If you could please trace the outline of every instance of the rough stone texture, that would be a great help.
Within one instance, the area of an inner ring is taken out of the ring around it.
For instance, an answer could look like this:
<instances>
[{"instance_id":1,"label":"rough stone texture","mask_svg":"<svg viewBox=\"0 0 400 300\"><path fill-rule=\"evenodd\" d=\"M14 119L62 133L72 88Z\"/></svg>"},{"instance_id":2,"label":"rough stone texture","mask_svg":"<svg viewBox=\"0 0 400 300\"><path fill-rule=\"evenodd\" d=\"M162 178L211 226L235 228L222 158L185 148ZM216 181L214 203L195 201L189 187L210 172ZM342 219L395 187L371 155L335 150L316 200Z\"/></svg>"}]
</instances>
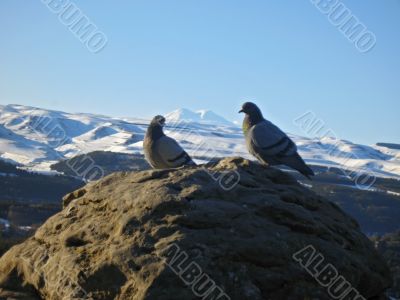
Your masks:
<instances>
[{"instance_id":1,"label":"rough stone texture","mask_svg":"<svg viewBox=\"0 0 400 300\"><path fill-rule=\"evenodd\" d=\"M51 218L27 241L10 249L0 260L0 289L23 293L27 299L121 299L182 300L199 299L166 264L166 249L175 243L189 255L189 262L195 262L233 299L330 299L326 291L292 258L293 254L308 245L313 245L356 288L368 299L381 297L390 283L390 275L387 267L370 242L361 232L356 222L333 204L300 185L289 175L273 168L267 168L240 158L228 158L206 168L216 176L228 170L236 170L240 175L240 182L233 190L226 191L201 167L190 167L173 170L153 170L134 173L115 173L65 197L63 210Z\"/></svg>"}]
</instances>

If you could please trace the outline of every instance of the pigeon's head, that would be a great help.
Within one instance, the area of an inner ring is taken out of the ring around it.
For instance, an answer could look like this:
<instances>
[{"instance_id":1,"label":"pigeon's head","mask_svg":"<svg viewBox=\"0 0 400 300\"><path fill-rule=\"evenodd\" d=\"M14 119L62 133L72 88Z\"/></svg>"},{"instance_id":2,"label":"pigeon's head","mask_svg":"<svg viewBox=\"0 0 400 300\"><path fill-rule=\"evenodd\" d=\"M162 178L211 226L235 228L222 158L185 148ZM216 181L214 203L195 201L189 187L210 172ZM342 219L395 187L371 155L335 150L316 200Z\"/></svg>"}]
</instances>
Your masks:
<instances>
[{"instance_id":1,"label":"pigeon's head","mask_svg":"<svg viewBox=\"0 0 400 300\"><path fill-rule=\"evenodd\" d=\"M240 109L239 113L244 113L249 115L253 115L260 114L261 112L257 105L251 102L245 102L242 106L241 111Z\"/></svg>"},{"instance_id":2,"label":"pigeon's head","mask_svg":"<svg viewBox=\"0 0 400 300\"><path fill-rule=\"evenodd\" d=\"M159 115L158 115L154 117L151 122L151 125L157 125L162 127L165 126L165 122L166 120L163 116Z\"/></svg>"}]
</instances>

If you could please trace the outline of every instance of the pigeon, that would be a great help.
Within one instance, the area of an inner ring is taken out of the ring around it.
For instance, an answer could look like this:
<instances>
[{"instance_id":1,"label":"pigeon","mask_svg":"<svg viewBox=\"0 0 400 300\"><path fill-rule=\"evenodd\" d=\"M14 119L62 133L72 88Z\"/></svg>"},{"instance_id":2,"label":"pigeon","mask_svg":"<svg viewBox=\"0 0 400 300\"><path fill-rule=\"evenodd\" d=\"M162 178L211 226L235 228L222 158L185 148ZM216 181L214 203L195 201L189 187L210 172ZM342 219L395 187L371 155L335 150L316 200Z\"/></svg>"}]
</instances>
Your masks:
<instances>
[{"instance_id":1,"label":"pigeon","mask_svg":"<svg viewBox=\"0 0 400 300\"><path fill-rule=\"evenodd\" d=\"M247 102L242 105L242 109L238 113L245 113L242 129L245 136L248 151L262 163L268 165L286 165L296 170L309 179L311 179L310 176L314 176L314 172L306 164L298 153L296 144L281 130L271 122L265 119L264 118L260 109L253 103Z\"/></svg>"},{"instance_id":2,"label":"pigeon","mask_svg":"<svg viewBox=\"0 0 400 300\"><path fill-rule=\"evenodd\" d=\"M148 128L144 139L143 146L145 157L152 168L157 169L177 168L186 165L195 165L191 158L174 139L165 135L163 131L163 128L165 124L165 119L163 116L157 115L152 120Z\"/></svg>"}]
</instances>

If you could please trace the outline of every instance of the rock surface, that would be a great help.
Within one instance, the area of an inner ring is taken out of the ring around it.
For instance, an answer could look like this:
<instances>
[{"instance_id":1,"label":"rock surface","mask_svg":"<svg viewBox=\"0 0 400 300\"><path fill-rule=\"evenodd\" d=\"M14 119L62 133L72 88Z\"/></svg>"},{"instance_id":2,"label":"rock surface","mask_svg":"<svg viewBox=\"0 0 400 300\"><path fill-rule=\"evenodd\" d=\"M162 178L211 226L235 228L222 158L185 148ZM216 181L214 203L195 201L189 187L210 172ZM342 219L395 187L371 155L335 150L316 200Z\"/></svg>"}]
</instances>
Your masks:
<instances>
[{"instance_id":1,"label":"rock surface","mask_svg":"<svg viewBox=\"0 0 400 300\"><path fill-rule=\"evenodd\" d=\"M333 204L300 185L289 175L273 168L267 168L241 158L228 158L206 167L190 167L173 170L152 170L133 173L116 173L64 197L64 210L49 219L29 240L10 249L0 260L0 299L6 299L5 293L22 294L12 299L147 299L151 300L230 299L330 299L326 288L322 287L293 259L292 255L310 244L325 257L326 263L332 263L351 284L368 299L378 299L390 284L389 270L370 242L361 232L356 222ZM207 274L220 289L214 288L208 297L196 297L191 288L203 295L209 286L205 285L203 290L191 283L190 275L182 278L172 271L195 265L202 271L194 277L204 279ZM240 182L231 190L224 189L231 178L225 176L222 185L215 178L228 171L240 174ZM173 263L171 254L178 247L181 255ZM179 260L187 254L187 261Z\"/></svg>"}]
</instances>

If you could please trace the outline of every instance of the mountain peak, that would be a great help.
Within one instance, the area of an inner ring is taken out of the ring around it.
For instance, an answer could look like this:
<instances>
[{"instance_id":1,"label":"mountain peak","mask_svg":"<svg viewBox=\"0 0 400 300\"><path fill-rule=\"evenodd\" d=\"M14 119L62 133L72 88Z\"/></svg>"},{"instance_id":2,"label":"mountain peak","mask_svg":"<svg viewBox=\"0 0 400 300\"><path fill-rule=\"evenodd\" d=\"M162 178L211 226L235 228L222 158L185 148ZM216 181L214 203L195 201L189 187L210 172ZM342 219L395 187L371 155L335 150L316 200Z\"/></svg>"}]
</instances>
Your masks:
<instances>
[{"instance_id":1,"label":"mountain peak","mask_svg":"<svg viewBox=\"0 0 400 300\"><path fill-rule=\"evenodd\" d=\"M179 121L194 123L204 123L217 124L229 126L233 126L234 124L226 119L210 110L201 109L203 110L192 111L186 108L180 108L166 114L166 119L170 122L181 122Z\"/></svg>"}]
</instances>

